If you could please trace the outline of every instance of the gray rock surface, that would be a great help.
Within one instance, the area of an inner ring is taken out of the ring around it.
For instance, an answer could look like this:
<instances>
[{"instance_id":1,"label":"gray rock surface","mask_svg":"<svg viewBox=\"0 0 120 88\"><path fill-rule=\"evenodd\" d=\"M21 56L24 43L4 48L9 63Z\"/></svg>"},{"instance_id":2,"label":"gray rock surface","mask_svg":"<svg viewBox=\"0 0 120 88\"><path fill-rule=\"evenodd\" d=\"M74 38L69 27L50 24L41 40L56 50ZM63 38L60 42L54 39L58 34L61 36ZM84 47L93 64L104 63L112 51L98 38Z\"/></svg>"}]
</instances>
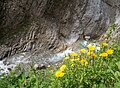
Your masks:
<instances>
[{"instance_id":1,"label":"gray rock surface","mask_svg":"<svg viewBox=\"0 0 120 88\"><path fill-rule=\"evenodd\" d=\"M109 24L115 21L116 17L120 10L120 0L1 0L0 3L0 45L4 46L5 48L6 49L0 48L0 59L13 55L17 53L26 52L34 52L39 54L48 52L48 51L52 52L50 51L58 52L65 49L70 45L75 42L79 39L83 39L86 36L90 36L91 39L95 39L97 38L107 30Z\"/></svg>"}]
</instances>

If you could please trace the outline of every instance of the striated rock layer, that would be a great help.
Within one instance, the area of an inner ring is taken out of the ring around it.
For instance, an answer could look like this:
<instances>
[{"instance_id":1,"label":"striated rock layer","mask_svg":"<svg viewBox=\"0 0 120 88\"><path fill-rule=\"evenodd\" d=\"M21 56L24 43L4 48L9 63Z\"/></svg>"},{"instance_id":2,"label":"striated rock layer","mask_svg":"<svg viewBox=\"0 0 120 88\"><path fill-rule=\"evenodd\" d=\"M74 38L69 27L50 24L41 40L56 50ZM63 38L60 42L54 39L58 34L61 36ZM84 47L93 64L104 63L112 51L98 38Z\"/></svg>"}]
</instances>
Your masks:
<instances>
[{"instance_id":1,"label":"striated rock layer","mask_svg":"<svg viewBox=\"0 0 120 88\"><path fill-rule=\"evenodd\" d=\"M43 53L50 50L57 52L66 49L68 45L70 45L79 39L84 39L85 36L90 36L91 39L95 39L97 38L106 31L109 24L114 22L120 10L120 0L0 0L0 59L13 55L17 53L26 52L32 52Z\"/></svg>"}]
</instances>

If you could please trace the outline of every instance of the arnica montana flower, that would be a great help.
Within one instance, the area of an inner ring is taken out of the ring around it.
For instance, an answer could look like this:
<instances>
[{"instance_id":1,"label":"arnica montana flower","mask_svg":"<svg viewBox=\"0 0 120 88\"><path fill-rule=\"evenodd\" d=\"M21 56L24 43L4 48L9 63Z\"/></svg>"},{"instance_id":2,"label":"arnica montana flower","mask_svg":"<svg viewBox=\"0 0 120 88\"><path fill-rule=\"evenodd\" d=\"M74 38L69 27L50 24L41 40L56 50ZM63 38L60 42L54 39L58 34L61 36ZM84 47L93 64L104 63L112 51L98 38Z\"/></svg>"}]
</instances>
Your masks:
<instances>
[{"instance_id":1,"label":"arnica montana flower","mask_svg":"<svg viewBox=\"0 0 120 88\"><path fill-rule=\"evenodd\" d=\"M71 56L75 57L79 55L75 52L74 52L70 54L72 55Z\"/></svg>"},{"instance_id":2,"label":"arnica montana flower","mask_svg":"<svg viewBox=\"0 0 120 88\"><path fill-rule=\"evenodd\" d=\"M91 51L95 50L95 47L90 45L89 47L88 45L88 49Z\"/></svg>"},{"instance_id":3,"label":"arnica montana flower","mask_svg":"<svg viewBox=\"0 0 120 88\"><path fill-rule=\"evenodd\" d=\"M82 53L86 53L86 50L85 49L81 49L80 52Z\"/></svg>"},{"instance_id":4,"label":"arnica montana flower","mask_svg":"<svg viewBox=\"0 0 120 88\"><path fill-rule=\"evenodd\" d=\"M67 60L71 58L70 57L68 56L63 59Z\"/></svg>"},{"instance_id":5,"label":"arnica montana flower","mask_svg":"<svg viewBox=\"0 0 120 88\"><path fill-rule=\"evenodd\" d=\"M73 62L77 61L74 59L69 60L72 62Z\"/></svg>"},{"instance_id":6,"label":"arnica montana flower","mask_svg":"<svg viewBox=\"0 0 120 88\"><path fill-rule=\"evenodd\" d=\"M108 44L106 43L102 43L103 46L108 46Z\"/></svg>"},{"instance_id":7,"label":"arnica montana flower","mask_svg":"<svg viewBox=\"0 0 120 88\"><path fill-rule=\"evenodd\" d=\"M113 54L113 51L115 50L110 49L105 52L108 54Z\"/></svg>"},{"instance_id":8,"label":"arnica montana flower","mask_svg":"<svg viewBox=\"0 0 120 88\"><path fill-rule=\"evenodd\" d=\"M93 52L88 52L87 54L89 57L92 53Z\"/></svg>"},{"instance_id":9,"label":"arnica montana flower","mask_svg":"<svg viewBox=\"0 0 120 88\"><path fill-rule=\"evenodd\" d=\"M108 55L107 53L102 53L98 56L105 57L109 56Z\"/></svg>"},{"instance_id":10,"label":"arnica montana flower","mask_svg":"<svg viewBox=\"0 0 120 88\"><path fill-rule=\"evenodd\" d=\"M60 68L60 71L64 71L66 67L66 65L62 65Z\"/></svg>"},{"instance_id":11,"label":"arnica montana flower","mask_svg":"<svg viewBox=\"0 0 120 88\"><path fill-rule=\"evenodd\" d=\"M84 59L83 59L80 61L82 65L87 65L89 63Z\"/></svg>"},{"instance_id":12,"label":"arnica montana flower","mask_svg":"<svg viewBox=\"0 0 120 88\"><path fill-rule=\"evenodd\" d=\"M91 57L96 58L97 56L97 55L93 53L92 52Z\"/></svg>"},{"instance_id":13,"label":"arnica montana flower","mask_svg":"<svg viewBox=\"0 0 120 88\"><path fill-rule=\"evenodd\" d=\"M56 77L63 77L65 73L63 73L63 72L59 70L59 72L58 70L55 74Z\"/></svg>"}]
</instances>

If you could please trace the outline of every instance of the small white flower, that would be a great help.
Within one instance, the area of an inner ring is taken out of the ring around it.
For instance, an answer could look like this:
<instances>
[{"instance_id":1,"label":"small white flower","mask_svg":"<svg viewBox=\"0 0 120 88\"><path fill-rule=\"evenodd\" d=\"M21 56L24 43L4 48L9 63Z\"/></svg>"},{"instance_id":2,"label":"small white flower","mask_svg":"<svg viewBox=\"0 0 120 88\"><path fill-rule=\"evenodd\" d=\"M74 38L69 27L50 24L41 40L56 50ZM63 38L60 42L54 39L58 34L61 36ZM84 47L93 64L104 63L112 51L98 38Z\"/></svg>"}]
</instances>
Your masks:
<instances>
[{"instance_id":1,"label":"small white flower","mask_svg":"<svg viewBox=\"0 0 120 88\"><path fill-rule=\"evenodd\" d=\"M96 51L97 49L99 52L100 48L101 47L96 47Z\"/></svg>"},{"instance_id":2,"label":"small white flower","mask_svg":"<svg viewBox=\"0 0 120 88\"><path fill-rule=\"evenodd\" d=\"M38 64L35 64L34 67L35 69L38 68Z\"/></svg>"}]
</instances>

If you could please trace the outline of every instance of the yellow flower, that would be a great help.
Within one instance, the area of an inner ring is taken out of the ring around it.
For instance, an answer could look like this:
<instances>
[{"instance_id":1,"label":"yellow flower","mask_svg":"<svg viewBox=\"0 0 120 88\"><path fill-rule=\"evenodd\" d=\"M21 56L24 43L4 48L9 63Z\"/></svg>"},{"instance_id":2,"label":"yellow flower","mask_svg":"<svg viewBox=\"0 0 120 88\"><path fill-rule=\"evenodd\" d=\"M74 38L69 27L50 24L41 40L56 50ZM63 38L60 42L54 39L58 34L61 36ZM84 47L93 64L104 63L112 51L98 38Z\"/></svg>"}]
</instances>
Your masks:
<instances>
[{"instance_id":1,"label":"yellow flower","mask_svg":"<svg viewBox=\"0 0 120 88\"><path fill-rule=\"evenodd\" d=\"M108 55L107 53L102 53L98 56L105 57L109 56Z\"/></svg>"},{"instance_id":2,"label":"yellow flower","mask_svg":"<svg viewBox=\"0 0 120 88\"><path fill-rule=\"evenodd\" d=\"M108 44L106 43L102 43L103 46L108 46Z\"/></svg>"},{"instance_id":3,"label":"yellow flower","mask_svg":"<svg viewBox=\"0 0 120 88\"><path fill-rule=\"evenodd\" d=\"M113 54L113 51L115 50L110 49L105 52L108 54Z\"/></svg>"},{"instance_id":4,"label":"yellow flower","mask_svg":"<svg viewBox=\"0 0 120 88\"><path fill-rule=\"evenodd\" d=\"M97 55L93 53L92 52L91 57L96 58L97 56Z\"/></svg>"},{"instance_id":5,"label":"yellow flower","mask_svg":"<svg viewBox=\"0 0 120 88\"><path fill-rule=\"evenodd\" d=\"M61 71L57 71L55 74L56 77L63 77L65 73L64 73Z\"/></svg>"},{"instance_id":6,"label":"yellow flower","mask_svg":"<svg viewBox=\"0 0 120 88\"><path fill-rule=\"evenodd\" d=\"M80 51L81 53L85 53L87 51L85 49L81 49Z\"/></svg>"},{"instance_id":7,"label":"yellow flower","mask_svg":"<svg viewBox=\"0 0 120 88\"><path fill-rule=\"evenodd\" d=\"M74 52L70 55L74 57L77 56L79 55L75 52Z\"/></svg>"},{"instance_id":8,"label":"yellow flower","mask_svg":"<svg viewBox=\"0 0 120 88\"><path fill-rule=\"evenodd\" d=\"M83 59L80 61L82 65L87 65L89 63L84 59Z\"/></svg>"},{"instance_id":9,"label":"yellow flower","mask_svg":"<svg viewBox=\"0 0 120 88\"><path fill-rule=\"evenodd\" d=\"M71 62L77 61L75 59L71 59Z\"/></svg>"},{"instance_id":10,"label":"yellow flower","mask_svg":"<svg viewBox=\"0 0 120 88\"><path fill-rule=\"evenodd\" d=\"M75 67L75 64L72 64L71 67Z\"/></svg>"},{"instance_id":11,"label":"yellow flower","mask_svg":"<svg viewBox=\"0 0 120 88\"><path fill-rule=\"evenodd\" d=\"M49 68L52 66L48 65L48 69Z\"/></svg>"},{"instance_id":12,"label":"yellow flower","mask_svg":"<svg viewBox=\"0 0 120 88\"><path fill-rule=\"evenodd\" d=\"M71 58L70 57L68 56L63 59L67 60Z\"/></svg>"},{"instance_id":13,"label":"yellow flower","mask_svg":"<svg viewBox=\"0 0 120 88\"><path fill-rule=\"evenodd\" d=\"M89 47L88 45L88 49L91 51L95 50L95 47L90 45Z\"/></svg>"},{"instance_id":14,"label":"yellow flower","mask_svg":"<svg viewBox=\"0 0 120 88\"><path fill-rule=\"evenodd\" d=\"M60 71L64 71L66 67L66 65L62 65L60 68Z\"/></svg>"},{"instance_id":15,"label":"yellow flower","mask_svg":"<svg viewBox=\"0 0 120 88\"><path fill-rule=\"evenodd\" d=\"M87 54L89 57L92 53L93 52L88 52Z\"/></svg>"}]
</instances>

